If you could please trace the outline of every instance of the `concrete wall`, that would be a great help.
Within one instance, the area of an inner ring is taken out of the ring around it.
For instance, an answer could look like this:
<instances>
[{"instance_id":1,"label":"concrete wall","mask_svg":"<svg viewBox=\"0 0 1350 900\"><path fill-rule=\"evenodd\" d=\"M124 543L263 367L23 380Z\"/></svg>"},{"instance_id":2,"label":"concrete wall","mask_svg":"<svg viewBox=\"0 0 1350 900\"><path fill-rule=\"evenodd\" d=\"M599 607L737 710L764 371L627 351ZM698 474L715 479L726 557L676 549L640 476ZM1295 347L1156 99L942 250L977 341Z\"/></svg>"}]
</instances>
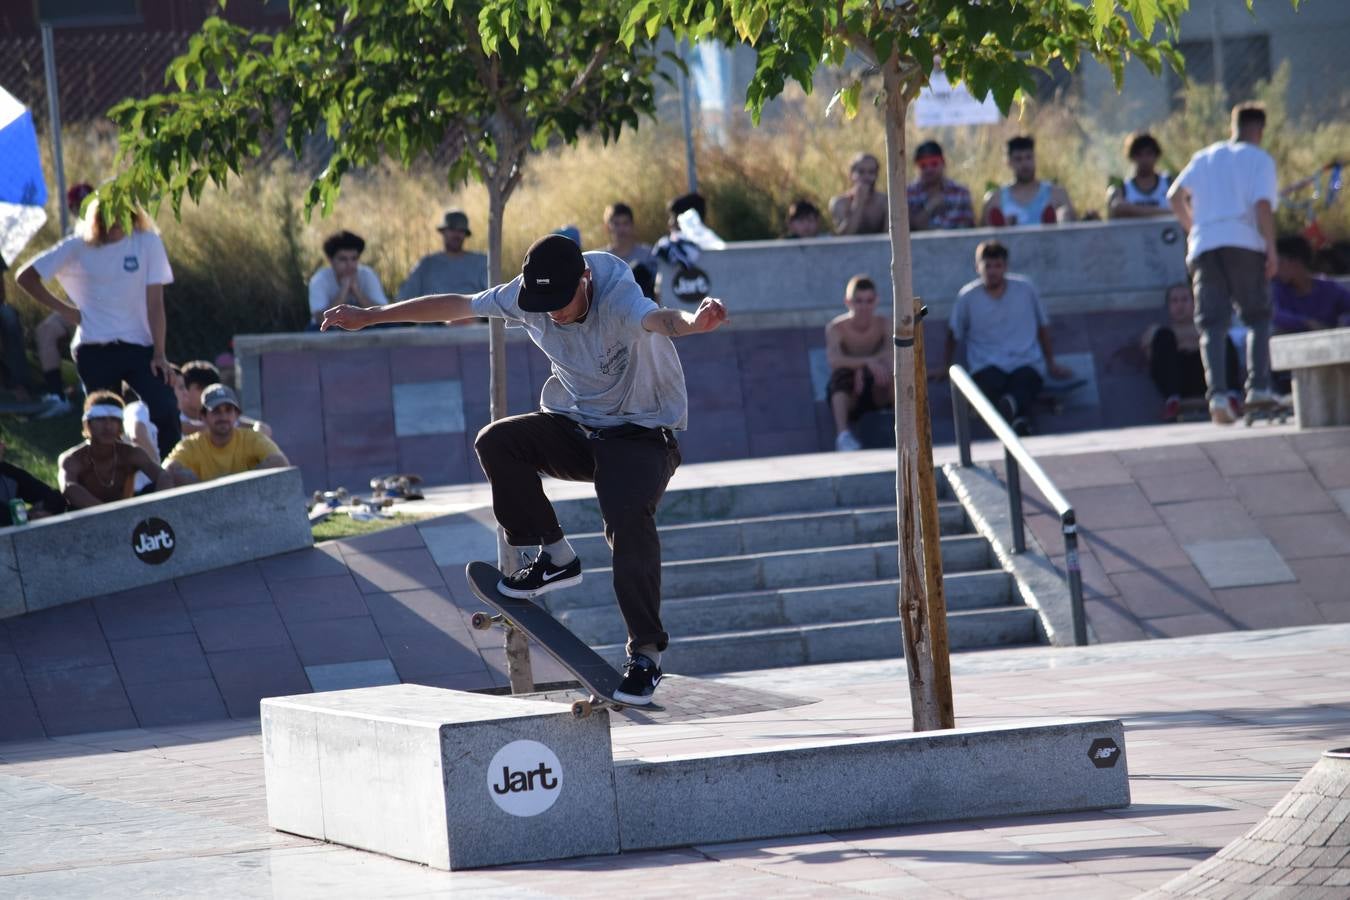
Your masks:
<instances>
[{"instance_id":1,"label":"concrete wall","mask_svg":"<svg viewBox=\"0 0 1350 900\"><path fill-rule=\"evenodd\" d=\"M248 473L36 521L29 525L0 529L0 619L27 613L311 546L313 542L301 486L301 475L295 468Z\"/></svg>"},{"instance_id":2,"label":"concrete wall","mask_svg":"<svg viewBox=\"0 0 1350 900\"><path fill-rule=\"evenodd\" d=\"M302 469L307 490L336 486L363 488L372 476L414 471L435 484L482 479L471 442L488 420L487 328L474 325L449 328L400 328L359 333L240 335L234 340L245 411L266 419L289 458ZM680 437L686 462L813 452L833 448L834 430L823 400L827 375L822 326L840 311L844 284L853 273L869 272L888 294L890 247L884 236L799 241L747 242L705 254L701 262L731 310L731 323L717 333L678 340L690 396L690 429ZM1042 417L1041 430L1059 431L1155 421L1159 402L1145 373L1136 338L1161 310L1164 286L1184 278L1183 242L1174 221L1122 224L1086 224L919 235L913 239L914 285L933 310L926 326L930 362L941 361L946 317L959 287L974 277L974 247L995 233L1011 247L1012 268L1037 282L1052 315L1056 355L1090 381L1070 397L1062 414ZM508 329L509 412L535 410L549 363L516 329ZM950 440L950 396L939 384L932 393L935 441Z\"/></svg>"}]
</instances>

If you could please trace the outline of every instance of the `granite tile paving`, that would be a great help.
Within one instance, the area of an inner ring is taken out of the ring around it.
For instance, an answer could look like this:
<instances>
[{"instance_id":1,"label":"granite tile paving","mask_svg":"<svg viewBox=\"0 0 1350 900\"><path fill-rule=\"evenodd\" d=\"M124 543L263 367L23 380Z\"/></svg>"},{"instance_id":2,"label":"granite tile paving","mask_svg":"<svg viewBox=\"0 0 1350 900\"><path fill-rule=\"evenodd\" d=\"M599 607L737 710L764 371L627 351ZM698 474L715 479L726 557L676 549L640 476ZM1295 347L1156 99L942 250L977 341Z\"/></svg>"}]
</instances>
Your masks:
<instances>
[{"instance_id":1,"label":"granite tile paving","mask_svg":"<svg viewBox=\"0 0 1350 900\"><path fill-rule=\"evenodd\" d=\"M327 896L364 897L448 895L599 898L631 890L636 879L649 891L677 897L784 897L889 896L963 898L1000 896L1132 897L1186 872L1262 820L1350 724L1350 698L1300 699L1346 673L1350 625L1248 632L1081 648L1014 648L953 658L954 694L959 725L976 726L1070 714L1117 716L1125 721L1133 804L1124 810L926 824L712 845L449 873L268 830L257 721L171 725L65 738L0 743L0 804L26 823L0 841L0 892L7 895L129 897L182 894L233 898ZM722 675L722 693L786 694L817 702L719 715L696 721L644 721L613 716L613 745L619 758L754 747L839 734L878 734L908 731L910 714L905 664L897 659Z\"/></svg>"},{"instance_id":2,"label":"granite tile paving","mask_svg":"<svg viewBox=\"0 0 1350 900\"><path fill-rule=\"evenodd\" d=\"M1210 587L1219 588L1292 582L1297 579L1270 541L1262 538L1221 541L1186 543L1183 548Z\"/></svg>"}]
</instances>

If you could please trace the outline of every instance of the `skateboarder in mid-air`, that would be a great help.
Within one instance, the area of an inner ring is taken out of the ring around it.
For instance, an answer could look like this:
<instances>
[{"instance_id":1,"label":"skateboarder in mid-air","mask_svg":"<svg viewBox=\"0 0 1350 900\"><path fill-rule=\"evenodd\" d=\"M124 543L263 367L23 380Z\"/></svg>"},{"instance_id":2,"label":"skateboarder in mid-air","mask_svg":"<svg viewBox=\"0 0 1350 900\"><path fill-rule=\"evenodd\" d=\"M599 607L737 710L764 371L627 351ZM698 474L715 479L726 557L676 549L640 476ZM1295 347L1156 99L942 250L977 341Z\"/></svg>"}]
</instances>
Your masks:
<instances>
[{"instance_id":1,"label":"skateboarder in mid-air","mask_svg":"<svg viewBox=\"0 0 1350 900\"><path fill-rule=\"evenodd\" d=\"M322 327L356 330L370 325L399 322L441 322L491 315L519 322L552 363L552 374L543 387L539 411L497 420L479 432L474 446L492 489L494 513L511 546L541 548L530 564L503 578L498 589L509 597L528 598L582 581L581 562L566 539L541 485L540 472L560 479L594 482L613 561L614 588L629 633L624 678L613 699L636 705L648 704L661 677L660 660L669 638L660 621L660 545L654 515L667 484L681 459L674 432L686 428L687 399L681 363L670 338L715 330L728 319L722 302L706 298L693 313L661 308L645 297L624 261L604 252L583 253L575 242L560 234L536 240L525 256L521 276L472 296L453 294L431 295L381 307L340 306L325 311Z\"/></svg>"}]
</instances>

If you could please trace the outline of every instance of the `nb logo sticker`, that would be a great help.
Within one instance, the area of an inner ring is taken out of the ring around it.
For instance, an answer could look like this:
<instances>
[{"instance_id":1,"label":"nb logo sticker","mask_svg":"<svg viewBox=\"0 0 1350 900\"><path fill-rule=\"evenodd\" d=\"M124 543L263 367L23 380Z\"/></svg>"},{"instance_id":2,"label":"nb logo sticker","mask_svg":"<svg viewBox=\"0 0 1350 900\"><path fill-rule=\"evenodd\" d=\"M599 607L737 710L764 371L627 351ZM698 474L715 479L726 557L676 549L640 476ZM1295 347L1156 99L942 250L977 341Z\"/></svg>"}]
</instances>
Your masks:
<instances>
[{"instance_id":1,"label":"nb logo sticker","mask_svg":"<svg viewBox=\"0 0 1350 900\"><path fill-rule=\"evenodd\" d=\"M128 272L136 272L139 268L138 258L133 255L124 257L123 266L124 270Z\"/></svg>"}]
</instances>

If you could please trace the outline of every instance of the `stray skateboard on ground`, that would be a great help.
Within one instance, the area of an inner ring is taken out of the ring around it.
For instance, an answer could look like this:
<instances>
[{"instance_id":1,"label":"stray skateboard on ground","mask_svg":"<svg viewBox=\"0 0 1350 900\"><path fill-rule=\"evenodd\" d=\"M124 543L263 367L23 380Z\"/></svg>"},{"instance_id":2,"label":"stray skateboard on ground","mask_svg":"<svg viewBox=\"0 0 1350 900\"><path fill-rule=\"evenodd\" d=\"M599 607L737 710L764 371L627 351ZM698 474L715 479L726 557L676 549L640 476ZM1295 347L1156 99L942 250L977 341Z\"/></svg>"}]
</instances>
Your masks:
<instances>
[{"instance_id":1,"label":"stray skateboard on ground","mask_svg":"<svg viewBox=\"0 0 1350 900\"><path fill-rule=\"evenodd\" d=\"M572 714L578 718L588 717L594 708L608 703L618 710L628 705L615 700L613 694L621 682L620 674L592 649L545 610L530 600L507 597L497 590L503 575L497 568L485 562L475 561L467 564L466 571L469 587L479 599L498 612L494 615L482 612L474 613L470 622L475 629L486 630L495 624L519 629L541 646L562 666L576 677L592 695L589 700L577 700L572 705ZM647 710L660 708L648 705L634 708Z\"/></svg>"},{"instance_id":2,"label":"stray skateboard on ground","mask_svg":"<svg viewBox=\"0 0 1350 900\"><path fill-rule=\"evenodd\" d=\"M1291 404L1277 401L1266 404L1254 404L1245 406L1243 414L1243 424L1249 428L1255 421L1266 421L1284 425L1292 416L1294 411Z\"/></svg>"},{"instance_id":3,"label":"stray skateboard on ground","mask_svg":"<svg viewBox=\"0 0 1350 900\"><path fill-rule=\"evenodd\" d=\"M409 473L401 473L374 477L370 479L370 487L375 498L389 498L397 500L419 500L424 499L423 493L417 486L423 482L420 475Z\"/></svg>"}]
</instances>

